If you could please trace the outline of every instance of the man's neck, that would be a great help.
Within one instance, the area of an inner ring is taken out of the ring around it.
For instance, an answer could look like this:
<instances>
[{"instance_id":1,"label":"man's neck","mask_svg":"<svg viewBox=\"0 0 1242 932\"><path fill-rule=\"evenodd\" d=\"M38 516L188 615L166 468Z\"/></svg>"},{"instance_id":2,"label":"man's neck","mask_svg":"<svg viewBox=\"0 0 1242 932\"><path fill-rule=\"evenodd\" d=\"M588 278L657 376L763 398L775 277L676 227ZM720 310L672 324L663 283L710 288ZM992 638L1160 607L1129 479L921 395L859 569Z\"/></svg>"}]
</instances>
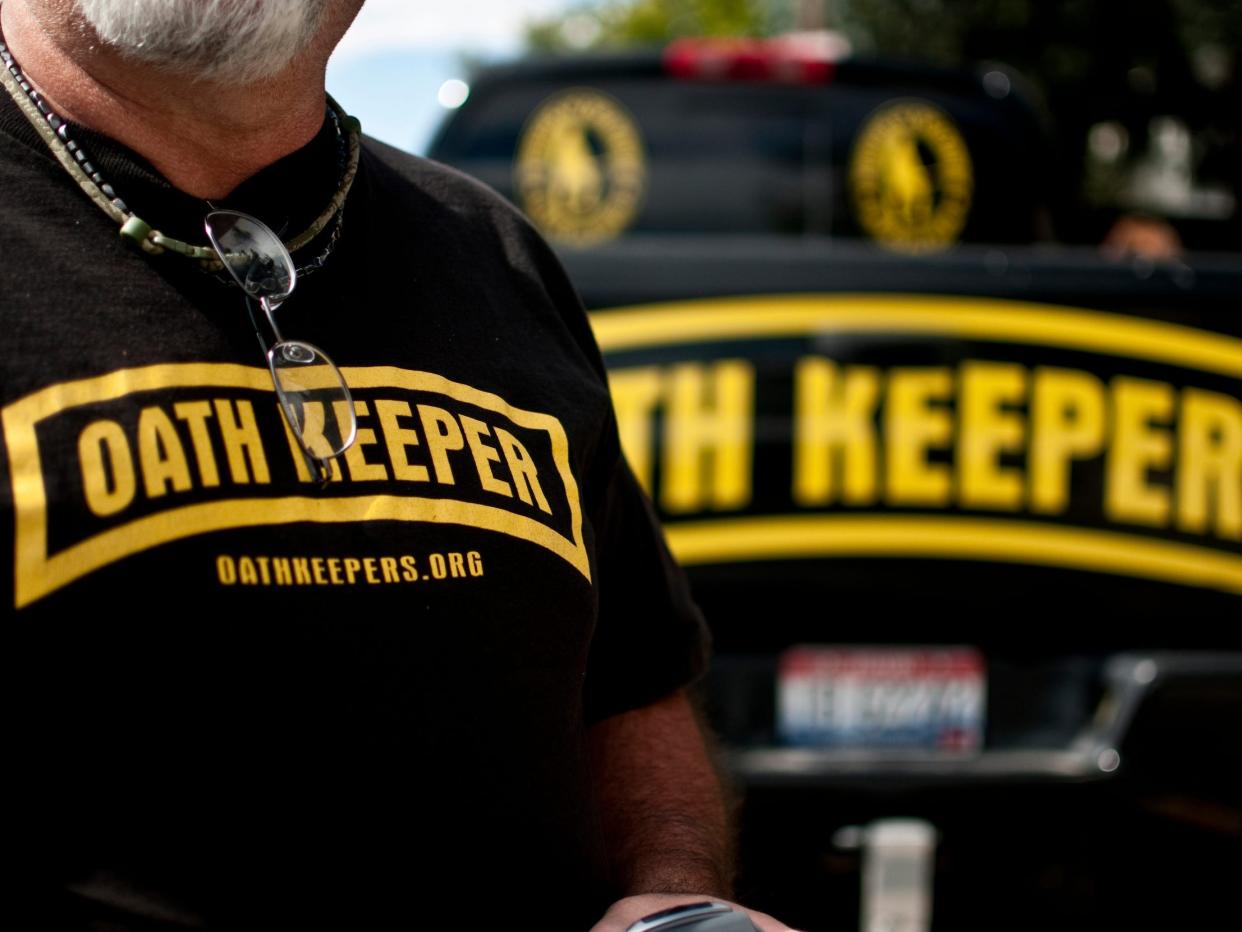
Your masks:
<instances>
[{"instance_id":1,"label":"man's neck","mask_svg":"<svg viewBox=\"0 0 1242 932\"><path fill-rule=\"evenodd\" d=\"M198 198L221 198L258 171L307 144L322 126L325 110L324 74L328 56L338 36L335 29L326 29L322 49L312 48L283 73L254 84L229 86L193 81L124 59L100 43L77 23L59 22L50 26L36 18L24 0L9 0L0 7L5 40L26 75L55 110L72 121L113 138L143 156L177 188Z\"/></svg>"}]
</instances>

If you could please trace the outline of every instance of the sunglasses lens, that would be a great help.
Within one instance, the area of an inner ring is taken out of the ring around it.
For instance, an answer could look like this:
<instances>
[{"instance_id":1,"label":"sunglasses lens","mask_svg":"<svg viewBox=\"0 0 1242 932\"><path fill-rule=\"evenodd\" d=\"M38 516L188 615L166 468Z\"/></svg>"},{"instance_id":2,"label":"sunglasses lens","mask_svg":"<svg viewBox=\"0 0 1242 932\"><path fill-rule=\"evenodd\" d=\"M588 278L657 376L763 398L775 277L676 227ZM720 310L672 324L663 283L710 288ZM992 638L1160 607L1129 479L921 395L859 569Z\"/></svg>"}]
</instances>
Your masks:
<instances>
[{"instance_id":1,"label":"sunglasses lens","mask_svg":"<svg viewBox=\"0 0 1242 932\"><path fill-rule=\"evenodd\" d=\"M352 397L341 373L322 351L310 344L298 341L284 341L273 346L268 355L269 365L282 407L294 432L307 452L317 459L324 460L340 454L354 442L357 424Z\"/></svg>"},{"instance_id":2,"label":"sunglasses lens","mask_svg":"<svg viewBox=\"0 0 1242 932\"><path fill-rule=\"evenodd\" d=\"M250 216L232 211L214 211L206 216L205 228L213 247L227 270L248 295L278 303L291 293L296 281L296 271L290 255L278 236L262 222Z\"/></svg>"}]
</instances>

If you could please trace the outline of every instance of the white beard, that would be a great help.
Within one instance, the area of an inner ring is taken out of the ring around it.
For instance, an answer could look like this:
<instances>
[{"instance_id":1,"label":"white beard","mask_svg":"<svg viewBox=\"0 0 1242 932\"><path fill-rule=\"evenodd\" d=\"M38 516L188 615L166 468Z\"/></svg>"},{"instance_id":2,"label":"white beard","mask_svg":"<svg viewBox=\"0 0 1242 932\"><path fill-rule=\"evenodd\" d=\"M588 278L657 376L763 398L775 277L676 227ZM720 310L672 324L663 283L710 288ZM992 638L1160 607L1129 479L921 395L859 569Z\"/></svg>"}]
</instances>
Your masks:
<instances>
[{"instance_id":1,"label":"white beard","mask_svg":"<svg viewBox=\"0 0 1242 932\"><path fill-rule=\"evenodd\" d=\"M100 39L126 57L196 79L245 83L278 74L313 40L322 25L329 0L74 0L81 14Z\"/></svg>"}]
</instances>

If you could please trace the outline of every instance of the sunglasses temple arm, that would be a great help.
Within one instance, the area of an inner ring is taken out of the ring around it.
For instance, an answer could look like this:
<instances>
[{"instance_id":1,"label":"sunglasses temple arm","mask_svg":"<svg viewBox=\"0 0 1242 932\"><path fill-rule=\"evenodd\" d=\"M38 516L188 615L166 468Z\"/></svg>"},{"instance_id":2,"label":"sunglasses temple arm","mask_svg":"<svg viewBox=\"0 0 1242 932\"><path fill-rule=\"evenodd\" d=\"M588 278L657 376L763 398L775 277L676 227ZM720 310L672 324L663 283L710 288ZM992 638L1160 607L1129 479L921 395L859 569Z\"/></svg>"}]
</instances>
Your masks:
<instances>
[{"instance_id":1,"label":"sunglasses temple arm","mask_svg":"<svg viewBox=\"0 0 1242 932\"><path fill-rule=\"evenodd\" d=\"M253 300L248 294L245 298L246 306L256 338L260 346L261 352L266 359L269 348L269 343L264 337L258 318L254 311Z\"/></svg>"},{"instance_id":2,"label":"sunglasses temple arm","mask_svg":"<svg viewBox=\"0 0 1242 932\"><path fill-rule=\"evenodd\" d=\"M268 297L264 296L259 299L260 306L264 312L274 338L276 343L284 343L284 339L279 330L275 320L275 312L282 302L278 301L276 304L272 304Z\"/></svg>"},{"instance_id":3,"label":"sunglasses temple arm","mask_svg":"<svg viewBox=\"0 0 1242 932\"><path fill-rule=\"evenodd\" d=\"M327 488L332 479L332 470L330 461L324 461L310 454L307 450L303 449L303 455L307 466L317 485L321 489Z\"/></svg>"}]
</instances>

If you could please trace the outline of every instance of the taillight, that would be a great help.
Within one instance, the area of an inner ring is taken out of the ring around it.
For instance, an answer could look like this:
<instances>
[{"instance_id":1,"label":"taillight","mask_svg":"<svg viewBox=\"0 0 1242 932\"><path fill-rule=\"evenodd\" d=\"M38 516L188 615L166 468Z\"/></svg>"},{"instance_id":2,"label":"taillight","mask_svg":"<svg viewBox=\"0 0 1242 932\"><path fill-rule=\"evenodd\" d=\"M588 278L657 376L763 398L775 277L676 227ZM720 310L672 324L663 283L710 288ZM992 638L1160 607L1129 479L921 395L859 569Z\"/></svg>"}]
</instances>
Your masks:
<instances>
[{"instance_id":1,"label":"taillight","mask_svg":"<svg viewBox=\"0 0 1242 932\"><path fill-rule=\"evenodd\" d=\"M843 37L829 31L792 34L770 39L740 38L696 38L676 40L665 48L663 59L666 72L677 78L708 81L719 80L812 84L827 83L832 79L836 63L850 54L849 42Z\"/></svg>"}]
</instances>

